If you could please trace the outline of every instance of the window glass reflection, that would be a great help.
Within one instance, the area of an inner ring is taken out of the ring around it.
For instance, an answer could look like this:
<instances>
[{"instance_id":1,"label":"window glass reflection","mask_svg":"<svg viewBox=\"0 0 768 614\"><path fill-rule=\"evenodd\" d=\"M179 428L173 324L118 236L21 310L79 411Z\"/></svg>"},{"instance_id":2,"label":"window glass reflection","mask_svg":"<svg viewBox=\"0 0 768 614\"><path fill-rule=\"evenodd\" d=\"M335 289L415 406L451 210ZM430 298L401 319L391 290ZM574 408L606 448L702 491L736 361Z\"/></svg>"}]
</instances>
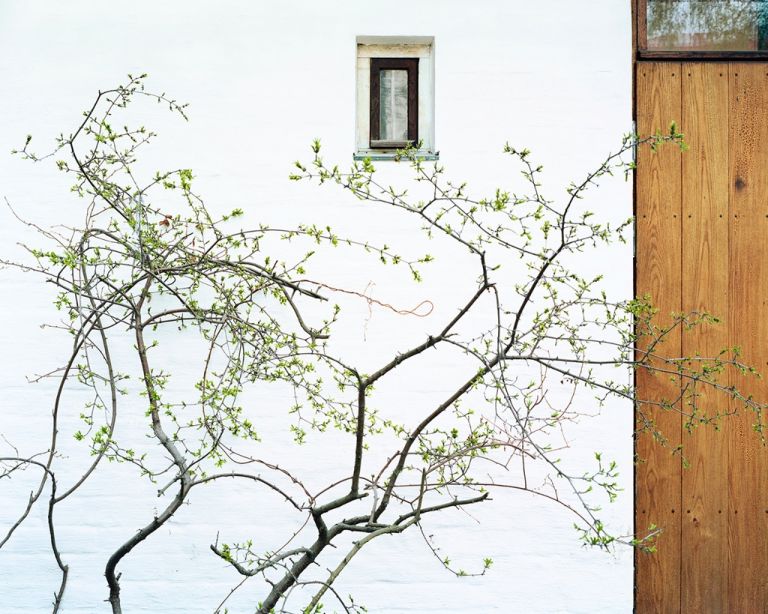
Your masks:
<instances>
[{"instance_id":1,"label":"window glass reflection","mask_svg":"<svg viewBox=\"0 0 768 614\"><path fill-rule=\"evenodd\" d=\"M398 69L385 69L380 71L380 139L387 141L406 141L408 137L408 71Z\"/></svg>"},{"instance_id":2,"label":"window glass reflection","mask_svg":"<svg viewBox=\"0 0 768 614\"><path fill-rule=\"evenodd\" d=\"M654 50L713 51L751 51L768 49L768 0L647 0L647 49Z\"/></svg>"}]
</instances>

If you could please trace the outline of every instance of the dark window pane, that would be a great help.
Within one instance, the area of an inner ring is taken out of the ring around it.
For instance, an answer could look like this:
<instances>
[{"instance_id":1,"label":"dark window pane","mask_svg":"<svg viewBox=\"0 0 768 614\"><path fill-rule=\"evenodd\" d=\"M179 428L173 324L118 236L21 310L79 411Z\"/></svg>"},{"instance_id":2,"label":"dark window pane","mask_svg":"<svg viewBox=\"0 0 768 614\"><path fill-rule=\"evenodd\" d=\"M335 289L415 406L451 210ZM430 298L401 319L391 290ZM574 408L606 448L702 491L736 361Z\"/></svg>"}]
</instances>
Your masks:
<instances>
[{"instance_id":1,"label":"dark window pane","mask_svg":"<svg viewBox=\"0 0 768 614\"><path fill-rule=\"evenodd\" d=\"M768 49L768 0L647 0L647 49L657 51L752 51Z\"/></svg>"}]
</instances>

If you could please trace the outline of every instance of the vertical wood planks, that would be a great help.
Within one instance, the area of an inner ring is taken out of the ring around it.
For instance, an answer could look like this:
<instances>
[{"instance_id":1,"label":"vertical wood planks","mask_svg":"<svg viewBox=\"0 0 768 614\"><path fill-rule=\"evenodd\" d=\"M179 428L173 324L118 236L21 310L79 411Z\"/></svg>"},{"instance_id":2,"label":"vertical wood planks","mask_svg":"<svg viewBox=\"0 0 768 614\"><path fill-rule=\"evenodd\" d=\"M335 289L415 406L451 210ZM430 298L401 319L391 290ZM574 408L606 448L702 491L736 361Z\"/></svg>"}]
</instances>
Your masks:
<instances>
[{"instance_id":1,"label":"vertical wood planks","mask_svg":"<svg viewBox=\"0 0 768 614\"><path fill-rule=\"evenodd\" d=\"M642 135L665 129L671 119L677 119L691 149L678 160L675 152L653 157L647 150L639 155L636 185L638 232L636 275L638 294L650 293L662 316L672 311L706 311L726 318L724 326L695 328L665 345L666 355L712 355L728 345L741 345L743 362L768 374L768 63L639 63L636 78L638 131ZM722 433L705 424L679 435L690 468L681 470L678 460L646 438L637 441L637 454L646 460L636 470L636 523L639 534L653 521L665 527L656 558L636 555L636 612L768 613L768 450L754 431L755 414L730 401L739 414L722 420ZM723 384L733 384L759 401L768 399L768 382L750 376L731 375ZM670 385L638 372L638 395L642 398L671 398ZM726 407L725 395L709 393L699 398L700 407L708 417ZM660 428L667 436L676 428L673 415L655 415Z\"/></svg>"},{"instance_id":2,"label":"vertical wood planks","mask_svg":"<svg viewBox=\"0 0 768 614\"><path fill-rule=\"evenodd\" d=\"M730 67L729 177L730 189L730 310L729 323L732 343L742 346L744 361L765 373L768 362L768 235L768 78L766 65L762 63L732 63ZM739 415L730 419L729 440L729 545L728 604L730 612L764 612L768 606L768 468L765 449L753 429L755 415L739 408ZM766 395L766 383L752 377L733 377L733 384L762 401Z\"/></svg>"},{"instance_id":3,"label":"vertical wood planks","mask_svg":"<svg viewBox=\"0 0 768 614\"><path fill-rule=\"evenodd\" d=\"M652 523L664 529L657 541L658 552L651 554L636 553L636 613L656 612L665 614L680 611L681 459L671 452L680 444L680 417L678 413L641 406L638 411L651 419L667 440L667 447L662 447L647 434L640 434L635 445L639 461L636 467L636 507L635 514L637 533L642 535ZM667 145L654 154L647 146L639 148L636 187L637 246L636 289L638 295L650 294L654 304L659 310L656 323L662 325L670 323L670 313L681 311L681 154L677 148ZM639 135L649 135L659 130L666 132L671 122L681 119L681 65L677 63L638 64L636 78L638 106L637 127ZM638 397L652 400L672 400L678 396L678 387L665 378L651 375L641 370L637 374ZM670 357L681 355L681 337L677 330L668 337L658 351Z\"/></svg>"},{"instance_id":4,"label":"vertical wood planks","mask_svg":"<svg viewBox=\"0 0 768 614\"><path fill-rule=\"evenodd\" d=\"M729 114L728 65L698 62L682 64L682 105L681 128L690 149L682 155L682 312L708 312L722 319L720 325L696 327L682 334L682 356L715 356L728 345L728 238L729 230L728 121ZM683 455L689 464L682 473L681 558L681 612L714 613L725 612L727 607L728 517L728 417L720 422L722 430L716 431L713 424L700 424L682 434ZM702 391L696 401L702 419L728 411L729 395ZM684 411L690 412L693 408L684 406ZM728 385L727 376L720 382Z\"/></svg>"}]
</instances>

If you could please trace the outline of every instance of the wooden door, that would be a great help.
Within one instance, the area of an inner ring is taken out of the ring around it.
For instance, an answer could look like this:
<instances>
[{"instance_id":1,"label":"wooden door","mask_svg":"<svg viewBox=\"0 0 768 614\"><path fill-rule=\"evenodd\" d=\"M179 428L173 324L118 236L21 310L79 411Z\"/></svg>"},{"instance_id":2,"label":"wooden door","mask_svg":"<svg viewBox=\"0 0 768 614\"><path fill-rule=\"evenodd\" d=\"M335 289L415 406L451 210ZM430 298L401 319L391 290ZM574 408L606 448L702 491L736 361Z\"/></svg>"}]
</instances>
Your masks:
<instances>
[{"instance_id":1,"label":"wooden door","mask_svg":"<svg viewBox=\"0 0 768 614\"><path fill-rule=\"evenodd\" d=\"M636 69L637 131L642 136L665 130L676 120L690 149L684 152L668 145L656 153L640 148L636 181L637 248L636 255L636 294L650 294L658 309L658 323L668 322L672 312L707 311L722 318L721 325L672 335L663 347L667 356L711 355L728 346L741 346L743 360L768 375L768 64L761 62L638 62ZM768 450L754 430L755 416L742 410L724 419L719 432L709 424L686 430L679 412L657 410L652 417L668 443L663 447L642 435L636 442L635 518L638 534L654 525L662 528L655 554L636 553L636 613L734 613L768 612ZM637 373L638 395L647 398L676 398L675 384L666 379ZM768 381L729 374L727 383L764 400L768 395ZM703 409L737 406L711 394L700 399Z\"/></svg>"}]
</instances>

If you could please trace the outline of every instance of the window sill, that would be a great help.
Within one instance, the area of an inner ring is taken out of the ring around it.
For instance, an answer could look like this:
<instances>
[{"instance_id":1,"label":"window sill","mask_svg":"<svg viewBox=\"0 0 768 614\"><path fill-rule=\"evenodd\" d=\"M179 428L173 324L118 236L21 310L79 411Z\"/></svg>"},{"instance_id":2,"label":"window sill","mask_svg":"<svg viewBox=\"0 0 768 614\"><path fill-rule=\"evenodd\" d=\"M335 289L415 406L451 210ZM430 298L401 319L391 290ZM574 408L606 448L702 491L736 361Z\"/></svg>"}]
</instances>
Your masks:
<instances>
[{"instance_id":1,"label":"window sill","mask_svg":"<svg viewBox=\"0 0 768 614\"><path fill-rule=\"evenodd\" d=\"M393 161L396 159L397 155L396 151L378 150L361 150L353 153L353 160L358 161L366 159L370 159L372 161ZM415 156L424 161L435 161L439 160L439 152L434 152L422 150L415 152Z\"/></svg>"}]
</instances>

